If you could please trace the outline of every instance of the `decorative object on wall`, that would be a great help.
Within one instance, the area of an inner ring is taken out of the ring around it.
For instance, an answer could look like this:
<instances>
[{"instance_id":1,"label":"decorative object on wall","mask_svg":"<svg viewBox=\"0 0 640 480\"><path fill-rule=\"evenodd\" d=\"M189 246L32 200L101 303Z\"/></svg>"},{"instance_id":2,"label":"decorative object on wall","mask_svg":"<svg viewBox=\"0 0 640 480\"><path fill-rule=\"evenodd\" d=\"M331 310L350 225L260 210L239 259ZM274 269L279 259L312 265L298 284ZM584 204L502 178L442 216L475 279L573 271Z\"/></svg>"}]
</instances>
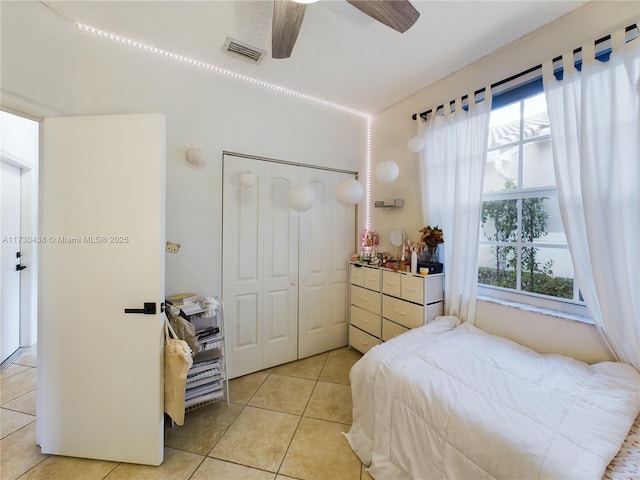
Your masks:
<instances>
[{"instance_id":1,"label":"decorative object on wall","mask_svg":"<svg viewBox=\"0 0 640 480\"><path fill-rule=\"evenodd\" d=\"M240 185L245 188L253 188L257 183L257 176L253 172L249 171L245 171L238 174L239 175Z\"/></svg>"},{"instance_id":2,"label":"decorative object on wall","mask_svg":"<svg viewBox=\"0 0 640 480\"><path fill-rule=\"evenodd\" d=\"M297 211L302 212L309 210L315 201L315 193L311 185L307 184L303 185L297 185L291 188L288 193L288 203L291 208Z\"/></svg>"},{"instance_id":3,"label":"decorative object on wall","mask_svg":"<svg viewBox=\"0 0 640 480\"><path fill-rule=\"evenodd\" d=\"M393 160L387 159L377 165L376 170L376 176L378 180L384 183L390 183L394 181L398 176L399 172L399 167L397 163Z\"/></svg>"},{"instance_id":4,"label":"decorative object on wall","mask_svg":"<svg viewBox=\"0 0 640 480\"><path fill-rule=\"evenodd\" d=\"M186 147L186 151L185 155L188 162L193 165L199 167L205 166L209 159L209 155L201 148L193 145L188 144L184 147Z\"/></svg>"},{"instance_id":5,"label":"decorative object on wall","mask_svg":"<svg viewBox=\"0 0 640 480\"><path fill-rule=\"evenodd\" d=\"M419 152L420 151L424 148L425 144L424 139L420 136L417 135L413 137L407 142L407 148L411 151L415 153Z\"/></svg>"},{"instance_id":6,"label":"decorative object on wall","mask_svg":"<svg viewBox=\"0 0 640 480\"><path fill-rule=\"evenodd\" d=\"M169 253L173 254L178 253L179 250L182 244L169 241L168 242L167 240L165 249L167 253Z\"/></svg>"},{"instance_id":7,"label":"decorative object on wall","mask_svg":"<svg viewBox=\"0 0 640 480\"><path fill-rule=\"evenodd\" d=\"M344 180L337 185L336 190L336 197L339 203L345 206L351 206L355 205L361 201L363 197L364 191L362 184L354 178L355 179L350 179Z\"/></svg>"}]
</instances>

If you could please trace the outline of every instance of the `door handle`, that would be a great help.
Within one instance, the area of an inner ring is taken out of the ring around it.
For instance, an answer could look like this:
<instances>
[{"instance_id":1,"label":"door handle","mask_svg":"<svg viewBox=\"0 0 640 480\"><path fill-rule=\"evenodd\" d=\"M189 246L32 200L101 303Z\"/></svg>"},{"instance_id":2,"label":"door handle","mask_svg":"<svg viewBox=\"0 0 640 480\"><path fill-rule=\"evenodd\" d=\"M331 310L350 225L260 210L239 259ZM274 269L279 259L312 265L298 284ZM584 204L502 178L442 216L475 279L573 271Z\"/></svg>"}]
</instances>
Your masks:
<instances>
[{"instance_id":1,"label":"door handle","mask_svg":"<svg viewBox=\"0 0 640 480\"><path fill-rule=\"evenodd\" d=\"M140 309L132 308L126 308L124 309L124 313L144 314L149 315L155 315L156 313L156 303L154 302L145 302L144 304L144 308Z\"/></svg>"},{"instance_id":2,"label":"door handle","mask_svg":"<svg viewBox=\"0 0 640 480\"><path fill-rule=\"evenodd\" d=\"M16 271L20 271L26 269L27 267L20 264L17 264L15 269ZM21 257L22 256L20 251L19 251L17 252L16 253L16 258L20 259Z\"/></svg>"}]
</instances>

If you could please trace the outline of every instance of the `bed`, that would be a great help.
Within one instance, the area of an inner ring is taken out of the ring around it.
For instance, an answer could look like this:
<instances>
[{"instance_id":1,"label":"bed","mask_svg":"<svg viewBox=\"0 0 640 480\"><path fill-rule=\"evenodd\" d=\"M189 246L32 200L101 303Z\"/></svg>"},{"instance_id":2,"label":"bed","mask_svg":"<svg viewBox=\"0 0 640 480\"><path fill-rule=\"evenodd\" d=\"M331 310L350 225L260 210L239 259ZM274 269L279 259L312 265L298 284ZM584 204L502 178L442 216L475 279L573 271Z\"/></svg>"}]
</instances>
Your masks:
<instances>
[{"instance_id":1,"label":"bed","mask_svg":"<svg viewBox=\"0 0 640 480\"><path fill-rule=\"evenodd\" d=\"M354 365L350 374L353 404L353 425L345 437L374 479L519 479L534 478L583 479L618 478L634 468L621 457L617 471L613 462L640 411L640 374L626 363L606 362L590 365L559 355L541 355L506 339L488 334L451 316L444 316L373 348ZM633 439L628 450L634 455Z\"/></svg>"}]
</instances>

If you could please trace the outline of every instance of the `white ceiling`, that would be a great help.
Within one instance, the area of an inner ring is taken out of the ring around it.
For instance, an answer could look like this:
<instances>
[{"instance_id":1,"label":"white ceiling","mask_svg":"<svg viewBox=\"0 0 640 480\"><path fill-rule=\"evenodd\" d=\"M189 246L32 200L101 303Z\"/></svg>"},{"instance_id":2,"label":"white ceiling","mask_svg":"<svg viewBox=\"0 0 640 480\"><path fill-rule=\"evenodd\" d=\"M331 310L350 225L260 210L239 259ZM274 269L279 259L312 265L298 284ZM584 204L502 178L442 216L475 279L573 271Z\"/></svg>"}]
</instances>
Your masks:
<instances>
[{"instance_id":1,"label":"white ceiling","mask_svg":"<svg viewBox=\"0 0 640 480\"><path fill-rule=\"evenodd\" d=\"M586 1L541 0L493 1L455 1L411 0L421 14L416 24L403 35L371 19L343 0L323 0L308 6L295 48L289 59L275 60L270 57L272 0L198 1L175 1L45 1L48 6L71 20L278 85L367 113L376 113L499 48L514 41L583 5ZM259 66L224 54L221 50L227 36L270 52Z\"/></svg>"}]
</instances>

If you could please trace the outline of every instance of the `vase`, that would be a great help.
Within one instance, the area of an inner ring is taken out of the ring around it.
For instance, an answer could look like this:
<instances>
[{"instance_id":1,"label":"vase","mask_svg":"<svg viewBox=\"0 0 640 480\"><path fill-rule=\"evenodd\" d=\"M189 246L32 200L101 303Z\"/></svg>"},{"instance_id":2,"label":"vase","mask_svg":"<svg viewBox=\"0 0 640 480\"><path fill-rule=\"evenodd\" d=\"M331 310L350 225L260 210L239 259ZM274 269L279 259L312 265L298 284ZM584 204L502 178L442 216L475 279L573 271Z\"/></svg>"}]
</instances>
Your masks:
<instances>
[{"instance_id":1,"label":"vase","mask_svg":"<svg viewBox=\"0 0 640 480\"><path fill-rule=\"evenodd\" d=\"M422 262L431 263L435 263L439 262L438 249L438 245L427 245L421 254L419 260Z\"/></svg>"}]
</instances>

